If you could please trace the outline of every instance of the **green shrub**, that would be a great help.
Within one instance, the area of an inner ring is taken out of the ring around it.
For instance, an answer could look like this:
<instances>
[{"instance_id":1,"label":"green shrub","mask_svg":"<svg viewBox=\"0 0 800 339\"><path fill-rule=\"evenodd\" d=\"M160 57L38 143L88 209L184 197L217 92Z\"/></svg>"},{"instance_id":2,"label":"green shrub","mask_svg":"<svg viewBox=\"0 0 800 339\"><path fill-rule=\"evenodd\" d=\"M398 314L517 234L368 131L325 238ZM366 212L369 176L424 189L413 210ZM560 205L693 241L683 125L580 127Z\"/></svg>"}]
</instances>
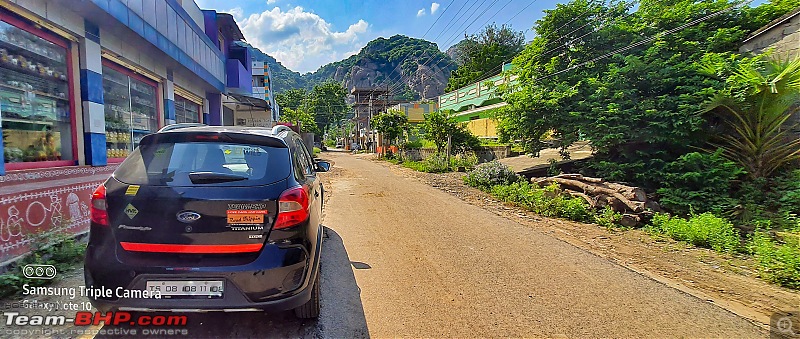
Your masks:
<instances>
[{"instance_id":1,"label":"green shrub","mask_svg":"<svg viewBox=\"0 0 800 339\"><path fill-rule=\"evenodd\" d=\"M497 161L492 161L478 166L464 177L465 183L470 186L485 190L490 190L493 186L500 185L507 185L519 181L520 179L516 173L507 166Z\"/></svg>"},{"instance_id":2,"label":"green shrub","mask_svg":"<svg viewBox=\"0 0 800 339\"><path fill-rule=\"evenodd\" d=\"M421 140L412 140L414 141L409 141L407 142L403 145L404 149L419 149L423 147L423 144Z\"/></svg>"},{"instance_id":3,"label":"green shrub","mask_svg":"<svg viewBox=\"0 0 800 339\"><path fill-rule=\"evenodd\" d=\"M472 152L466 153L460 153L450 157L450 167L454 170L458 169L459 167L463 167L468 170L472 170L478 163L478 159L476 155Z\"/></svg>"},{"instance_id":4,"label":"green shrub","mask_svg":"<svg viewBox=\"0 0 800 339\"><path fill-rule=\"evenodd\" d=\"M783 176L779 177L774 180L774 188L777 211L782 214L800 214L800 170L794 170Z\"/></svg>"},{"instance_id":5,"label":"green shrub","mask_svg":"<svg viewBox=\"0 0 800 339\"><path fill-rule=\"evenodd\" d=\"M314 147L313 150L313 156L315 157L320 153L323 151L319 148L317 147Z\"/></svg>"},{"instance_id":6,"label":"green shrub","mask_svg":"<svg viewBox=\"0 0 800 339\"><path fill-rule=\"evenodd\" d=\"M778 244L765 232L761 230L757 230L751 237L748 243L748 248L755 257L759 264L759 269L761 277L768 281L778 284L785 287L796 289L800 289L800 246L796 243Z\"/></svg>"},{"instance_id":7,"label":"green shrub","mask_svg":"<svg viewBox=\"0 0 800 339\"><path fill-rule=\"evenodd\" d=\"M54 265L60 273L65 271L82 262L85 254L86 244L70 237L62 236L55 236L53 237L48 237L49 241L44 238L40 239L33 244L41 244L32 249L30 254L16 262L10 270L0 275L0 298L11 296L22 292L22 287L25 283L31 286L46 286L55 280L34 279L26 278L22 272L22 268L28 264Z\"/></svg>"},{"instance_id":8,"label":"green shrub","mask_svg":"<svg viewBox=\"0 0 800 339\"><path fill-rule=\"evenodd\" d=\"M403 166L417 171L431 173L441 173L450 171L450 167L447 162L446 155L442 154L434 154L421 161L409 161L403 162Z\"/></svg>"},{"instance_id":9,"label":"green shrub","mask_svg":"<svg viewBox=\"0 0 800 339\"><path fill-rule=\"evenodd\" d=\"M665 234L676 240L688 242L696 246L714 249L716 251L730 253L737 249L740 243L740 237L738 232L728 220L718 217L710 213L705 213L693 216L689 220L678 217L670 217L668 214L656 213L651 222L650 230L656 232Z\"/></svg>"},{"instance_id":10,"label":"green shrub","mask_svg":"<svg viewBox=\"0 0 800 339\"><path fill-rule=\"evenodd\" d=\"M600 226L604 227L608 229L614 228L620 226L619 223L622 218L622 214L614 211L610 206L606 206L603 211L599 213L594 216L594 221Z\"/></svg>"},{"instance_id":11,"label":"green shrub","mask_svg":"<svg viewBox=\"0 0 800 339\"><path fill-rule=\"evenodd\" d=\"M721 150L711 154L695 152L686 154L665 166L663 177L663 187L656 191L660 195L659 204L668 210L680 215L688 215L694 212L698 213L713 212L718 214L735 206L737 201L732 197L732 183L744 174L743 169L734 163L722 157Z\"/></svg>"},{"instance_id":12,"label":"green shrub","mask_svg":"<svg viewBox=\"0 0 800 339\"><path fill-rule=\"evenodd\" d=\"M539 188L525 181L520 181L505 185L496 185L491 188L491 194L497 198L504 201L513 203L525 208L538 214L549 217L558 217L576 221L586 221L590 219L593 213L590 207L581 198L573 198L562 195L557 185L553 185L543 188Z\"/></svg>"}]
</instances>

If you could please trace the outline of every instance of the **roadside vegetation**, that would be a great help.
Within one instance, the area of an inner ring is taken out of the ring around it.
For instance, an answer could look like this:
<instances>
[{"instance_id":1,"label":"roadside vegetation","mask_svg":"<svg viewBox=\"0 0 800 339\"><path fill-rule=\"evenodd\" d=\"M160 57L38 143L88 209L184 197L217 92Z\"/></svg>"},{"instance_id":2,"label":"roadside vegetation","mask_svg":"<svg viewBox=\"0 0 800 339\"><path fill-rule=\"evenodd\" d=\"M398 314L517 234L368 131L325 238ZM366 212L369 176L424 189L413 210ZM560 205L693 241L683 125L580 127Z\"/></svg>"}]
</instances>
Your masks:
<instances>
[{"instance_id":1,"label":"roadside vegetation","mask_svg":"<svg viewBox=\"0 0 800 339\"><path fill-rule=\"evenodd\" d=\"M36 286L45 286L51 284L58 279L60 275L73 269L79 266L83 261L86 248L86 243L81 240L70 237L63 236L49 237L46 239L42 238L32 242L34 247L29 254L8 267L8 270L0 275L0 298L4 298L19 295L22 291L23 285ZM44 279L32 279L25 277L22 271L23 267L28 264L47 265L54 265L59 275L54 279L50 280Z\"/></svg>"}]
</instances>

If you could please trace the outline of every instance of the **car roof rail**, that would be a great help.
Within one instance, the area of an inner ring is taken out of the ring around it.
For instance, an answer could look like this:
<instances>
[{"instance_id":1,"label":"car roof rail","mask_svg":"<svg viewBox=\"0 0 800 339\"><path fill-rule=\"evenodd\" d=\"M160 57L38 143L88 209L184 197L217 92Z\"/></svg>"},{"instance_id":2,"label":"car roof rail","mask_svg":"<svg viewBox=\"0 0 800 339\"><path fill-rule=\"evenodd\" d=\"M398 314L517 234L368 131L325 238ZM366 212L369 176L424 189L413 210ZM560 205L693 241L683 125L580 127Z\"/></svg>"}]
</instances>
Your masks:
<instances>
[{"instance_id":1,"label":"car roof rail","mask_svg":"<svg viewBox=\"0 0 800 339\"><path fill-rule=\"evenodd\" d=\"M172 124L165 126L160 129L159 129L157 133L160 133L179 129L183 128L196 127L208 126L208 125L200 123L175 123L177 124Z\"/></svg>"},{"instance_id":2,"label":"car roof rail","mask_svg":"<svg viewBox=\"0 0 800 339\"><path fill-rule=\"evenodd\" d=\"M277 135L282 132L286 131L288 132L292 131L292 129L285 125L277 125L273 127L272 132L273 135Z\"/></svg>"}]
</instances>

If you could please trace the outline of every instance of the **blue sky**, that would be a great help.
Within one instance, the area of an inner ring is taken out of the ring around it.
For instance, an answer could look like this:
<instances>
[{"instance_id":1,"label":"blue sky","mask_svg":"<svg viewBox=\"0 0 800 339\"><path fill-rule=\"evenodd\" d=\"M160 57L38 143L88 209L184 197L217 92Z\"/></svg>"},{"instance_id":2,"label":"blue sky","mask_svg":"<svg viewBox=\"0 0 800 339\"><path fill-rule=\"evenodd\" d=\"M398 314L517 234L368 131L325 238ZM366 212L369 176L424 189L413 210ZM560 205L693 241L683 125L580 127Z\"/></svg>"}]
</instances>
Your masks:
<instances>
[{"instance_id":1,"label":"blue sky","mask_svg":"<svg viewBox=\"0 0 800 339\"><path fill-rule=\"evenodd\" d=\"M342 59L356 53L372 39L400 34L434 41L442 51L458 42L465 34L477 33L487 22L501 24L508 22L514 29L522 31L529 29L543 14L542 9L554 8L557 2L552 0L429 0L392 1L362 0L314 1L310 0L195 0L201 9L212 9L233 14L248 41L292 70L303 73L313 71L325 64ZM531 31L526 31L526 38L532 38ZM432 25L441 14L440 20Z\"/></svg>"}]
</instances>

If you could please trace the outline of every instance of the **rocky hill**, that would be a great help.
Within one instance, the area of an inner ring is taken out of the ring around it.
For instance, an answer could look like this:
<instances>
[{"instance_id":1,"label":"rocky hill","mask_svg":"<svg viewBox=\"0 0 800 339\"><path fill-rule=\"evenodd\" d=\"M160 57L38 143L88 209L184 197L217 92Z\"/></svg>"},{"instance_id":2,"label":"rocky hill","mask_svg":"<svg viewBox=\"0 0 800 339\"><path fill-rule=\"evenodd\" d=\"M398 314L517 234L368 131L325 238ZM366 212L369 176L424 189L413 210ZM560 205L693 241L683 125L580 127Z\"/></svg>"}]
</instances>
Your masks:
<instances>
[{"instance_id":1,"label":"rocky hill","mask_svg":"<svg viewBox=\"0 0 800 339\"><path fill-rule=\"evenodd\" d=\"M451 71L455 69L455 64L447 54L441 52L434 43L401 35L396 35L389 38L378 38L370 42L357 54L343 60L324 65L314 72L302 75L286 68L270 56L256 49L254 55L257 60L266 61L273 72L273 81L277 92L300 87L309 89L318 83L328 80L332 80L343 84L346 88L361 87L389 86L395 95L406 100L413 100L421 98L433 98L443 93Z\"/></svg>"}]
</instances>

